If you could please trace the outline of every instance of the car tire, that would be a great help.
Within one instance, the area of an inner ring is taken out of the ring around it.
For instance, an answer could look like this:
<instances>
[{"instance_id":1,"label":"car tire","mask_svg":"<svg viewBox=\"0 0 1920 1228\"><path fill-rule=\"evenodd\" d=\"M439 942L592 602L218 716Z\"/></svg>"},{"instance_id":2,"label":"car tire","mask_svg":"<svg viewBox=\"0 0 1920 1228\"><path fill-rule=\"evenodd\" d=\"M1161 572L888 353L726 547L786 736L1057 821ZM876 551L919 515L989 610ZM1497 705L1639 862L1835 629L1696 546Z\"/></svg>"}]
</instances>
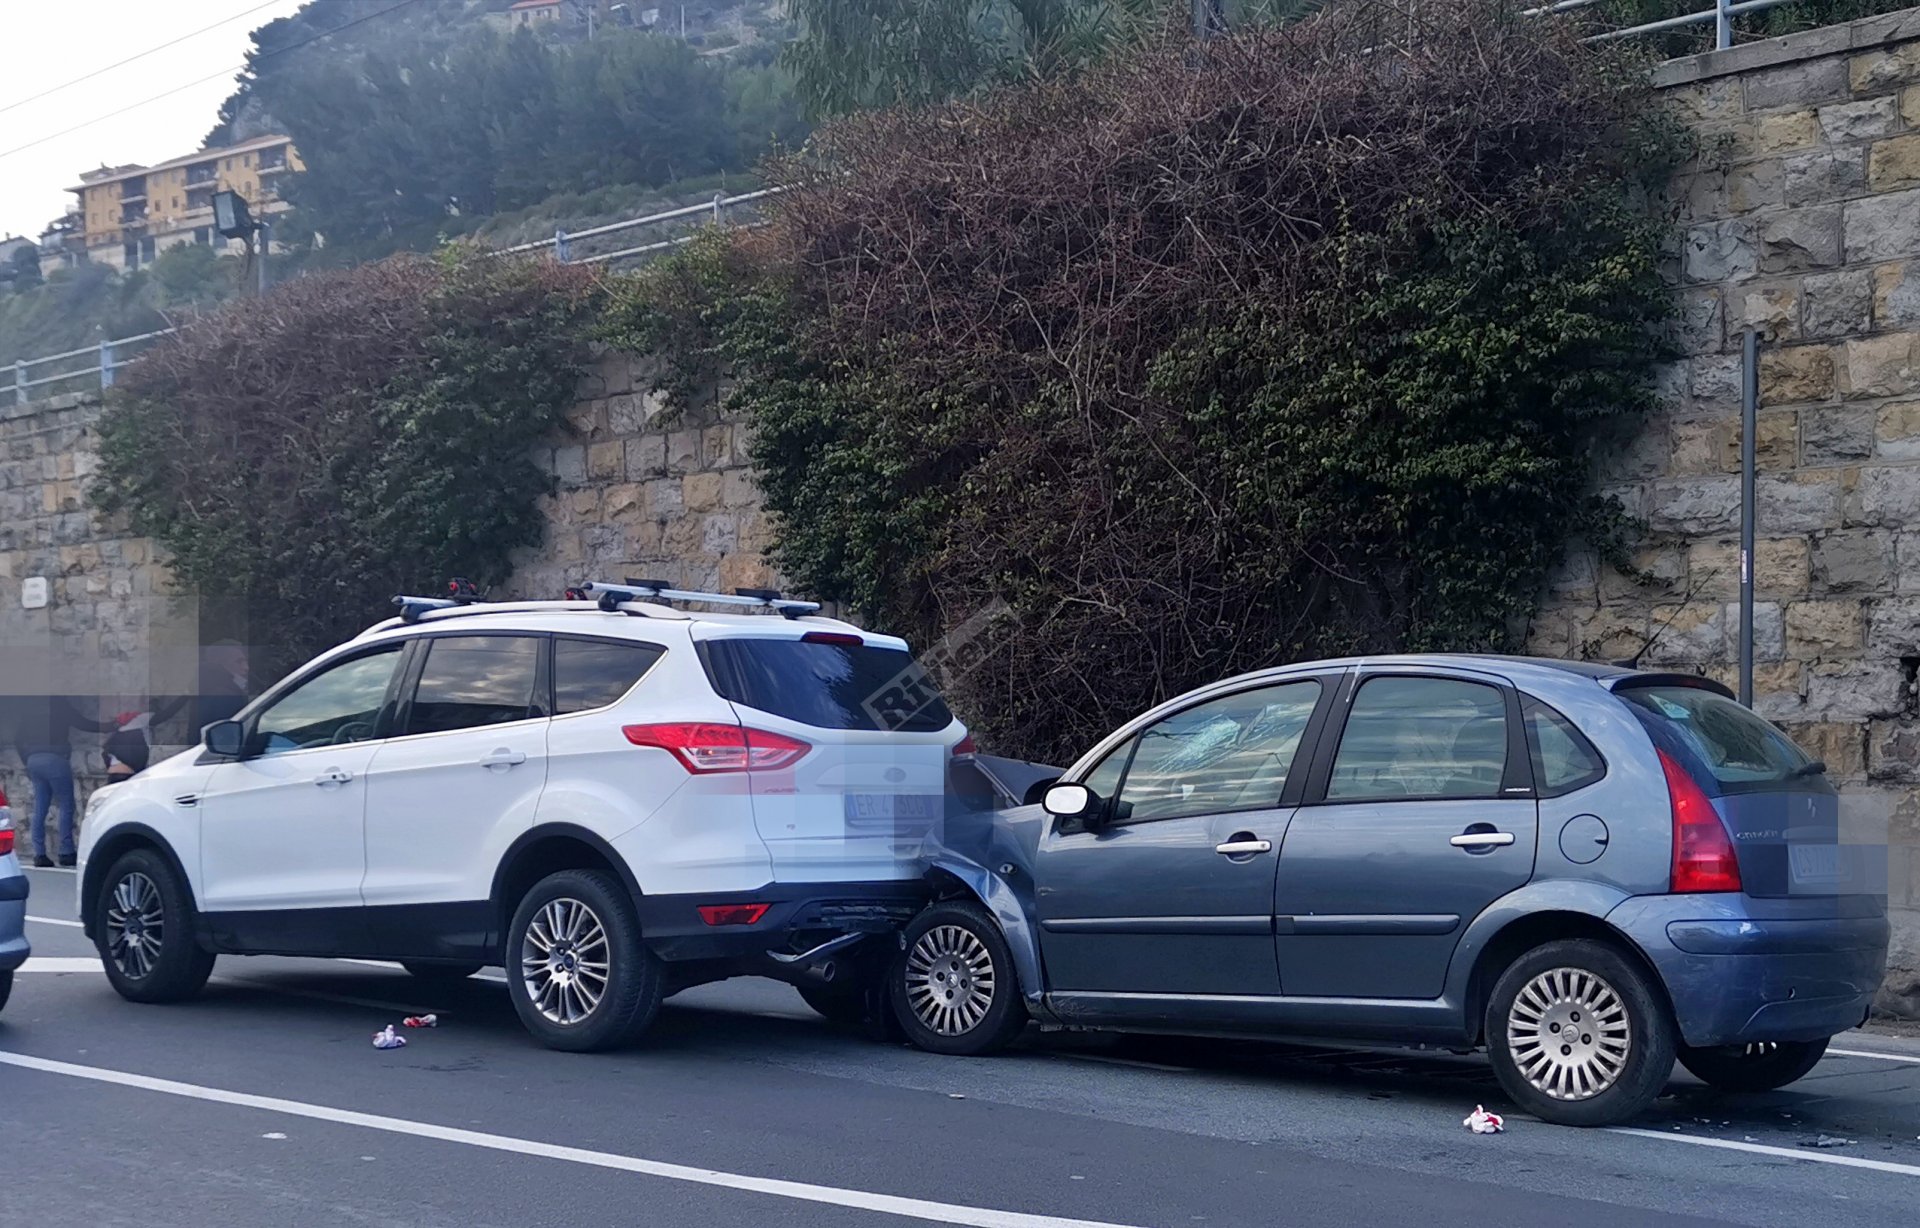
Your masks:
<instances>
[{"instance_id":1,"label":"car tire","mask_svg":"<svg viewBox=\"0 0 1920 1228\"><path fill-rule=\"evenodd\" d=\"M1608 943L1587 939L1548 942L1519 956L1499 977L1486 1005L1485 1035L1494 1070L1504 1090L1521 1109L1551 1123L1578 1126L1604 1126L1627 1122L1649 1106L1669 1081L1675 1056L1674 1026L1664 998L1636 961Z\"/></svg>"},{"instance_id":2,"label":"car tire","mask_svg":"<svg viewBox=\"0 0 1920 1228\"><path fill-rule=\"evenodd\" d=\"M1010 947L996 922L983 908L970 902L951 901L934 904L921 912L905 931L903 948L888 978L894 1013L908 1040L919 1048L934 1053L962 1056L983 1055L1003 1048L1019 1035L1028 1018Z\"/></svg>"},{"instance_id":3,"label":"car tire","mask_svg":"<svg viewBox=\"0 0 1920 1228\"><path fill-rule=\"evenodd\" d=\"M1796 1042L1760 1042L1753 1044L1692 1048L1682 1045L1678 1054L1680 1063L1695 1076L1716 1089L1731 1093L1751 1093L1769 1091L1789 1085L1809 1073L1825 1054L1830 1039L1824 1038L1816 1041Z\"/></svg>"},{"instance_id":4,"label":"car tire","mask_svg":"<svg viewBox=\"0 0 1920 1228\"><path fill-rule=\"evenodd\" d=\"M401 961L402 968L413 977L432 984L455 984L471 977L482 969L484 965L478 962L462 963L437 963L413 961Z\"/></svg>"},{"instance_id":5,"label":"car tire","mask_svg":"<svg viewBox=\"0 0 1920 1228\"><path fill-rule=\"evenodd\" d=\"M633 901L624 886L607 873L591 870L564 870L541 879L520 902L509 927L504 954L510 999L525 1028L545 1046L561 1051L586 1052L613 1049L637 1039L653 1021L662 1000L666 979L659 961L645 946Z\"/></svg>"},{"instance_id":6,"label":"car tire","mask_svg":"<svg viewBox=\"0 0 1920 1228\"><path fill-rule=\"evenodd\" d=\"M13 984L14 972L10 970L0 973L0 1010L4 1009L10 996Z\"/></svg>"},{"instance_id":7,"label":"car tire","mask_svg":"<svg viewBox=\"0 0 1920 1228\"><path fill-rule=\"evenodd\" d=\"M111 986L126 1000L145 1003L178 1002L195 996L206 984L215 962L215 954L202 948L195 939L195 911L188 888L166 858L152 848L134 848L118 858L100 881L94 920L95 944Z\"/></svg>"},{"instance_id":8,"label":"car tire","mask_svg":"<svg viewBox=\"0 0 1920 1228\"><path fill-rule=\"evenodd\" d=\"M796 990L809 1007L828 1021L840 1025L859 1025L867 1016L867 986L856 980L840 979L828 984L796 985Z\"/></svg>"}]
</instances>

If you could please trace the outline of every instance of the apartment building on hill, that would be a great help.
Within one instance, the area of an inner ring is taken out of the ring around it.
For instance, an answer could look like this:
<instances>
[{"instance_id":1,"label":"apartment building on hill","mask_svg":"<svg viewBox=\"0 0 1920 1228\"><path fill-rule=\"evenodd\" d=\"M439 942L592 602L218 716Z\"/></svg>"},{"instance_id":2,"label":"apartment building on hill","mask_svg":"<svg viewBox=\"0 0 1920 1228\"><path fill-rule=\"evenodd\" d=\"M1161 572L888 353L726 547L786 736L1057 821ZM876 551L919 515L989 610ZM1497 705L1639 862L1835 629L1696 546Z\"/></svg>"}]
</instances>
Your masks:
<instances>
[{"instance_id":1,"label":"apartment building on hill","mask_svg":"<svg viewBox=\"0 0 1920 1228\"><path fill-rule=\"evenodd\" d=\"M75 208L49 226L41 238L43 269L94 262L121 269L140 268L171 247L192 243L239 250L241 241L224 239L214 231L212 197L216 191L232 190L246 199L256 217L270 218L290 207L279 199L277 180L284 174L304 169L289 137L271 134L223 148L206 149L152 166L136 165L103 168L82 174L80 183L69 189L77 196Z\"/></svg>"}]
</instances>

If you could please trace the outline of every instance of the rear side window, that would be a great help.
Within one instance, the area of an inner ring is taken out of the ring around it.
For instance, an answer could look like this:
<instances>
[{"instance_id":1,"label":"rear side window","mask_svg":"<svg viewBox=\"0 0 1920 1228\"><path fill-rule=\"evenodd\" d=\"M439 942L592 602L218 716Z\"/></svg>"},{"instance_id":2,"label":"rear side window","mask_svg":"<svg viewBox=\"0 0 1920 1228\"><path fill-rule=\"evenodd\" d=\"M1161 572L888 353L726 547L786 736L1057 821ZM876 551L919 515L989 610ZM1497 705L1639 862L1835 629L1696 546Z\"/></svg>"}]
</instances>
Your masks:
<instances>
[{"instance_id":1,"label":"rear side window","mask_svg":"<svg viewBox=\"0 0 1920 1228\"><path fill-rule=\"evenodd\" d=\"M629 691L664 653L658 646L640 643L599 641L560 638L555 641L554 672L555 714L561 715L604 707L616 702Z\"/></svg>"},{"instance_id":2,"label":"rear side window","mask_svg":"<svg viewBox=\"0 0 1920 1228\"><path fill-rule=\"evenodd\" d=\"M541 639L528 636L448 636L427 640L427 653L408 718L407 733L441 732L524 720L536 714L533 697Z\"/></svg>"},{"instance_id":3,"label":"rear side window","mask_svg":"<svg viewBox=\"0 0 1920 1228\"><path fill-rule=\"evenodd\" d=\"M1784 733L1733 699L1704 688L1681 686L1624 687L1616 693L1630 704L1645 723L1678 739L1700 760L1722 792L1755 792L1785 785L1818 787L1818 782L1805 769L1813 762Z\"/></svg>"},{"instance_id":4,"label":"rear side window","mask_svg":"<svg viewBox=\"0 0 1920 1228\"><path fill-rule=\"evenodd\" d=\"M1595 783L1605 775L1606 765L1598 752L1570 721L1555 709L1537 700L1527 699L1523 705L1527 736L1538 795L1545 798L1559 797Z\"/></svg>"},{"instance_id":5,"label":"rear side window","mask_svg":"<svg viewBox=\"0 0 1920 1228\"><path fill-rule=\"evenodd\" d=\"M727 638L701 641L698 651L715 690L732 702L824 729L929 732L945 728L954 718L930 677L906 651L870 645L793 639Z\"/></svg>"},{"instance_id":6,"label":"rear side window","mask_svg":"<svg viewBox=\"0 0 1920 1228\"><path fill-rule=\"evenodd\" d=\"M1365 681L1354 699L1341 738L1327 792L1328 801L1493 798L1501 795L1508 748L1505 699L1493 686L1447 678L1381 677Z\"/></svg>"}]
</instances>

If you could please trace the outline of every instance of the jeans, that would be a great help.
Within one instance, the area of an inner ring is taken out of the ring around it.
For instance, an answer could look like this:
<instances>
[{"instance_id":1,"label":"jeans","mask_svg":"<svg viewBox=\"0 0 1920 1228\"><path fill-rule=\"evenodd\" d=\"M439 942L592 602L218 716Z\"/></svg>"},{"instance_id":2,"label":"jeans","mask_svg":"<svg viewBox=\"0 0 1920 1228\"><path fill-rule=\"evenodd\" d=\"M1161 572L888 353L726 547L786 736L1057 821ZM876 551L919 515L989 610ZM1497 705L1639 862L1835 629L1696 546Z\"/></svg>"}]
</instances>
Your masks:
<instances>
[{"instance_id":1,"label":"jeans","mask_svg":"<svg viewBox=\"0 0 1920 1228\"><path fill-rule=\"evenodd\" d=\"M71 857L75 852L76 789L70 756L40 751L27 756L26 765L34 795L32 816L29 832L36 856L46 855L47 844L43 833L49 810L58 805L58 851L60 856Z\"/></svg>"}]
</instances>

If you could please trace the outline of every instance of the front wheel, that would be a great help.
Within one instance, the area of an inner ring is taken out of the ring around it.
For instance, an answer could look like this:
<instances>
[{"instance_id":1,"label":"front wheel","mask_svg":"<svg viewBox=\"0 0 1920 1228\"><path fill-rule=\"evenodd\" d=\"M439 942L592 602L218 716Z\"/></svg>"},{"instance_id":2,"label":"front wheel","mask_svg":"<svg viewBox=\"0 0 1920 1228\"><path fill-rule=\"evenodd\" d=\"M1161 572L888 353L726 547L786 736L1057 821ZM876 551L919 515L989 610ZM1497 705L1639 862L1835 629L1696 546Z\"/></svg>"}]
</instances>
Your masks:
<instances>
[{"instance_id":1,"label":"front wheel","mask_svg":"<svg viewBox=\"0 0 1920 1228\"><path fill-rule=\"evenodd\" d=\"M950 901L930 906L916 917L904 935L904 948L889 979L895 1013L909 1040L917 1047L935 1053L969 1056L989 1053L1005 1047L1019 1034L1028 1018L1010 948L997 923L983 908L969 902Z\"/></svg>"},{"instance_id":2,"label":"front wheel","mask_svg":"<svg viewBox=\"0 0 1920 1228\"><path fill-rule=\"evenodd\" d=\"M1617 949L1600 941L1580 939L1549 942L1521 955L1502 973L1491 994L1484 1024L1490 1057L1502 1087L1521 1108L1550 1123L1603 1127L1630 1120L1653 1102L1671 1075L1675 1054L1673 1028L1666 1006L1643 970Z\"/></svg>"},{"instance_id":3,"label":"front wheel","mask_svg":"<svg viewBox=\"0 0 1920 1228\"><path fill-rule=\"evenodd\" d=\"M505 954L509 996L529 1033L549 1048L578 1052L609 1050L634 1040L651 1024L662 999L665 979L659 962L644 945L634 903L625 888L609 874L591 870L564 870L545 877L522 899L509 926Z\"/></svg>"},{"instance_id":4,"label":"front wheel","mask_svg":"<svg viewBox=\"0 0 1920 1228\"><path fill-rule=\"evenodd\" d=\"M1825 1054L1830 1039L1804 1042L1756 1042L1748 1044L1700 1048L1680 1047L1679 1060L1684 1067L1704 1082L1719 1090L1735 1093L1746 1093L1770 1091L1791 1084L1809 1073Z\"/></svg>"},{"instance_id":5,"label":"front wheel","mask_svg":"<svg viewBox=\"0 0 1920 1228\"><path fill-rule=\"evenodd\" d=\"M195 942L192 905L187 887L165 858L151 848L134 848L119 858L103 877L95 911L95 943L110 983L124 998L135 1002L156 1003L185 1000L198 993L209 977L216 957Z\"/></svg>"}]
</instances>

